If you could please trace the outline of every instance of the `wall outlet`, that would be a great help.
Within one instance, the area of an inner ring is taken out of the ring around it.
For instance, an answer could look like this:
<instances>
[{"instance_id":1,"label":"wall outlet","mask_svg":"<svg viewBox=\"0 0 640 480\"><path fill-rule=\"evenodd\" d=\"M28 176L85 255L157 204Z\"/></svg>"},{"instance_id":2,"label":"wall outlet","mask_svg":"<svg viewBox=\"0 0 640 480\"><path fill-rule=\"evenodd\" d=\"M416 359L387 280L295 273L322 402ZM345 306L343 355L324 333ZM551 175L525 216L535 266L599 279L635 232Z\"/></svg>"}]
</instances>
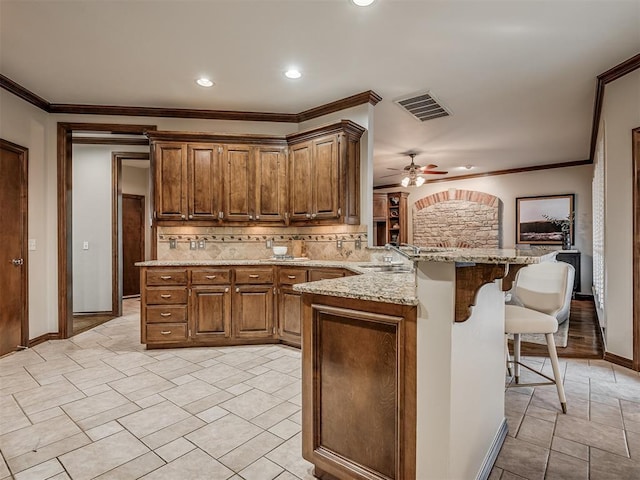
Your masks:
<instances>
[{"instance_id":1,"label":"wall outlet","mask_svg":"<svg viewBox=\"0 0 640 480\"><path fill-rule=\"evenodd\" d=\"M169 248L172 249L176 249L177 247L177 242L175 238L170 238L169 241Z\"/></svg>"},{"instance_id":2,"label":"wall outlet","mask_svg":"<svg viewBox=\"0 0 640 480\"><path fill-rule=\"evenodd\" d=\"M268 249L272 248L272 239L267 239L266 242L266 248Z\"/></svg>"},{"instance_id":3,"label":"wall outlet","mask_svg":"<svg viewBox=\"0 0 640 480\"><path fill-rule=\"evenodd\" d=\"M360 238L356 238L354 246L355 246L355 249L360 250L362 247L362 242Z\"/></svg>"},{"instance_id":4,"label":"wall outlet","mask_svg":"<svg viewBox=\"0 0 640 480\"><path fill-rule=\"evenodd\" d=\"M338 239L336 243L336 247L339 249L342 249L343 245L343 241L340 239Z\"/></svg>"},{"instance_id":5,"label":"wall outlet","mask_svg":"<svg viewBox=\"0 0 640 480\"><path fill-rule=\"evenodd\" d=\"M198 248L201 249L205 249L206 243L205 239L199 239L198 242Z\"/></svg>"},{"instance_id":6,"label":"wall outlet","mask_svg":"<svg viewBox=\"0 0 640 480\"><path fill-rule=\"evenodd\" d=\"M28 250L31 251L35 251L36 249L36 239L28 239Z\"/></svg>"},{"instance_id":7,"label":"wall outlet","mask_svg":"<svg viewBox=\"0 0 640 480\"><path fill-rule=\"evenodd\" d=\"M197 248L197 241L195 240L190 240L190 250L196 250Z\"/></svg>"},{"instance_id":8,"label":"wall outlet","mask_svg":"<svg viewBox=\"0 0 640 480\"><path fill-rule=\"evenodd\" d=\"M82 249L85 250L89 250L89 243L88 241L84 241L83 244Z\"/></svg>"}]
</instances>

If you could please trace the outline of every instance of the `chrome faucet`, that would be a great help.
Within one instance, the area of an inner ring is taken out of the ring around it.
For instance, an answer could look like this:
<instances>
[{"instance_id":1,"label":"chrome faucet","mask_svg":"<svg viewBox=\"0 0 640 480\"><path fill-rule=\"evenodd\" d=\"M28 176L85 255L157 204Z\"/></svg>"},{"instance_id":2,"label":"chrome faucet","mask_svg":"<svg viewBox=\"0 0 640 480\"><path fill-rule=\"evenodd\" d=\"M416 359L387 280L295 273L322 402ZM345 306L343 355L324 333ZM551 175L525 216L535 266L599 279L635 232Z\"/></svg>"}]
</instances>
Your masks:
<instances>
[{"instance_id":1,"label":"chrome faucet","mask_svg":"<svg viewBox=\"0 0 640 480\"><path fill-rule=\"evenodd\" d=\"M385 249L388 250L392 250L398 253L408 259L413 259L412 255L410 255L402 250L397 246L391 243L387 243L386 245L385 243Z\"/></svg>"},{"instance_id":2,"label":"chrome faucet","mask_svg":"<svg viewBox=\"0 0 640 480\"><path fill-rule=\"evenodd\" d=\"M420 247L418 246L406 243L402 243L399 245L404 246L406 246L412 248L413 252L413 255L419 255L420 253Z\"/></svg>"}]
</instances>

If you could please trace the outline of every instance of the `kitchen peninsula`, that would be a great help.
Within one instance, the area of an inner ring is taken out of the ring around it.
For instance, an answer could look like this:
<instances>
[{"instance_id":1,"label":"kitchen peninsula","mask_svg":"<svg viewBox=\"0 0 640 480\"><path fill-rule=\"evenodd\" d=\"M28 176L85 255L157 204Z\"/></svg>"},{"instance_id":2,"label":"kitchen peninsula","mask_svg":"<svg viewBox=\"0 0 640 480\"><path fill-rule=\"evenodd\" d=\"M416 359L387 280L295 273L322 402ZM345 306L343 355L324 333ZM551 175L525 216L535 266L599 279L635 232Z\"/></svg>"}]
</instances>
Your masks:
<instances>
[{"instance_id":1,"label":"kitchen peninsula","mask_svg":"<svg viewBox=\"0 0 640 480\"><path fill-rule=\"evenodd\" d=\"M372 275L370 279L354 277L295 285L294 289L303 293L302 349L303 353L303 457L315 465L315 475L324 479L363 479L432 480L486 479L508 431L504 414L504 290L508 290L517 270L525 265L550 260L556 255L551 251L459 249L410 255L415 267L415 275Z\"/></svg>"}]
</instances>

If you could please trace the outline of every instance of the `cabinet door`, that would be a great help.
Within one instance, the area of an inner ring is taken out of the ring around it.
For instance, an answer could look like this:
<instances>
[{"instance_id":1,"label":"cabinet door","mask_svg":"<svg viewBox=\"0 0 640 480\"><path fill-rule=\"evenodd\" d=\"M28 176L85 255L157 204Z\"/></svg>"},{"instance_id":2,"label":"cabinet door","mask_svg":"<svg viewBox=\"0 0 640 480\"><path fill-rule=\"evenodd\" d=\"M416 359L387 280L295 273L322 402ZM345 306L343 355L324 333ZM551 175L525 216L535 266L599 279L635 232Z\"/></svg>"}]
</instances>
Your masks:
<instances>
[{"instance_id":1,"label":"cabinet door","mask_svg":"<svg viewBox=\"0 0 640 480\"><path fill-rule=\"evenodd\" d=\"M289 286L283 286L280 290L278 316L278 326L279 334L281 339L299 346L301 341L302 297L300 293L296 292Z\"/></svg>"},{"instance_id":2,"label":"cabinet door","mask_svg":"<svg viewBox=\"0 0 640 480\"><path fill-rule=\"evenodd\" d=\"M376 221L386 221L387 213L387 194L383 193L373 193L373 219Z\"/></svg>"},{"instance_id":3,"label":"cabinet door","mask_svg":"<svg viewBox=\"0 0 640 480\"><path fill-rule=\"evenodd\" d=\"M157 143L153 150L155 169L155 188L156 196L155 200L156 218L166 220L182 220L187 218L187 176L186 145L179 143Z\"/></svg>"},{"instance_id":4,"label":"cabinet door","mask_svg":"<svg viewBox=\"0 0 640 480\"><path fill-rule=\"evenodd\" d=\"M254 171L255 199L254 217L256 221L265 222L285 222L286 201L287 197L286 160L284 149L280 147L257 147L255 154L255 167Z\"/></svg>"},{"instance_id":5,"label":"cabinet door","mask_svg":"<svg viewBox=\"0 0 640 480\"><path fill-rule=\"evenodd\" d=\"M313 147L314 189L312 217L317 219L328 218L335 218L339 217L338 211L340 203L339 152L338 138L336 134L328 137L313 141Z\"/></svg>"},{"instance_id":6,"label":"cabinet door","mask_svg":"<svg viewBox=\"0 0 640 480\"><path fill-rule=\"evenodd\" d=\"M221 209L221 196L222 176L221 147L213 144L189 144L187 156L188 174L188 218L198 220L216 220Z\"/></svg>"},{"instance_id":7,"label":"cabinet door","mask_svg":"<svg viewBox=\"0 0 640 480\"><path fill-rule=\"evenodd\" d=\"M233 299L232 324L233 323L234 336L238 338L259 338L272 337L274 333L273 322L273 305L274 289L272 285L243 285L235 288Z\"/></svg>"},{"instance_id":8,"label":"cabinet door","mask_svg":"<svg viewBox=\"0 0 640 480\"><path fill-rule=\"evenodd\" d=\"M312 146L311 141L291 146L289 157L290 201L290 210L291 220L305 220L311 217L312 211L312 196L313 180L312 176L313 172L312 163Z\"/></svg>"},{"instance_id":9,"label":"cabinet door","mask_svg":"<svg viewBox=\"0 0 640 480\"><path fill-rule=\"evenodd\" d=\"M224 219L227 221L249 221L253 219L253 192L252 187L253 183L252 174L252 147L245 145L226 145L223 150L225 171L224 212Z\"/></svg>"},{"instance_id":10,"label":"cabinet door","mask_svg":"<svg viewBox=\"0 0 640 480\"><path fill-rule=\"evenodd\" d=\"M193 287L190 301L191 307L190 315L191 335L192 339L197 340L203 340L222 337L227 338L231 336L231 297L230 286L204 286L200 287Z\"/></svg>"}]
</instances>

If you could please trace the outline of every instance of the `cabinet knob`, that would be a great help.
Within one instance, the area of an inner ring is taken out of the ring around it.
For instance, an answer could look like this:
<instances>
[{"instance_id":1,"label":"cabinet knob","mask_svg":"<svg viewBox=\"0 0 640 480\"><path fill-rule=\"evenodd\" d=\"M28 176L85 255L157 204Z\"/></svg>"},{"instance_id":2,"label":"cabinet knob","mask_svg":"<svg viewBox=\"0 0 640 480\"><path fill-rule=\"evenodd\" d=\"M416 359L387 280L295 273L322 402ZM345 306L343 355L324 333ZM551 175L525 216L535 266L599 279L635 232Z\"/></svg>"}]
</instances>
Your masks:
<instances>
[{"instance_id":1,"label":"cabinet knob","mask_svg":"<svg viewBox=\"0 0 640 480\"><path fill-rule=\"evenodd\" d=\"M240 289L237 287L236 286L235 292L238 293L240 292Z\"/></svg>"},{"instance_id":2,"label":"cabinet knob","mask_svg":"<svg viewBox=\"0 0 640 480\"><path fill-rule=\"evenodd\" d=\"M311 218L311 214L308 213L304 216L306 216L306 218L310 219Z\"/></svg>"},{"instance_id":3,"label":"cabinet knob","mask_svg":"<svg viewBox=\"0 0 640 480\"><path fill-rule=\"evenodd\" d=\"M223 219L224 217L224 213L223 211L219 211L218 216L219 219Z\"/></svg>"},{"instance_id":4,"label":"cabinet knob","mask_svg":"<svg viewBox=\"0 0 640 480\"><path fill-rule=\"evenodd\" d=\"M182 219L186 219L186 215L182 214L181 217Z\"/></svg>"},{"instance_id":5,"label":"cabinet knob","mask_svg":"<svg viewBox=\"0 0 640 480\"><path fill-rule=\"evenodd\" d=\"M253 215L249 215L249 220L253 220Z\"/></svg>"},{"instance_id":6,"label":"cabinet knob","mask_svg":"<svg viewBox=\"0 0 640 480\"><path fill-rule=\"evenodd\" d=\"M193 219L193 214L190 214L189 217L189 219Z\"/></svg>"},{"instance_id":7,"label":"cabinet knob","mask_svg":"<svg viewBox=\"0 0 640 480\"><path fill-rule=\"evenodd\" d=\"M225 288L224 292L225 290L225 293L227 293L229 292L229 288Z\"/></svg>"},{"instance_id":8,"label":"cabinet knob","mask_svg":"<svg viewBox=\"0 0 640 480\"><path fill-rule=\"evenodd\" d=\"M312 213L314 214L311 214L311 218L316 218L317 214L316 213Z\"/></svg>"},{"instance_id":9,"label":"cabinet knob","mask_svg":"<svg viewBox=\"0 0 640 480\"><path fill-rule=\"evenodd\" d=\"M258 216L257 214L255 217L256 220L259 220L260 218L259 214Z\"/></svg>"}]
</instances>

